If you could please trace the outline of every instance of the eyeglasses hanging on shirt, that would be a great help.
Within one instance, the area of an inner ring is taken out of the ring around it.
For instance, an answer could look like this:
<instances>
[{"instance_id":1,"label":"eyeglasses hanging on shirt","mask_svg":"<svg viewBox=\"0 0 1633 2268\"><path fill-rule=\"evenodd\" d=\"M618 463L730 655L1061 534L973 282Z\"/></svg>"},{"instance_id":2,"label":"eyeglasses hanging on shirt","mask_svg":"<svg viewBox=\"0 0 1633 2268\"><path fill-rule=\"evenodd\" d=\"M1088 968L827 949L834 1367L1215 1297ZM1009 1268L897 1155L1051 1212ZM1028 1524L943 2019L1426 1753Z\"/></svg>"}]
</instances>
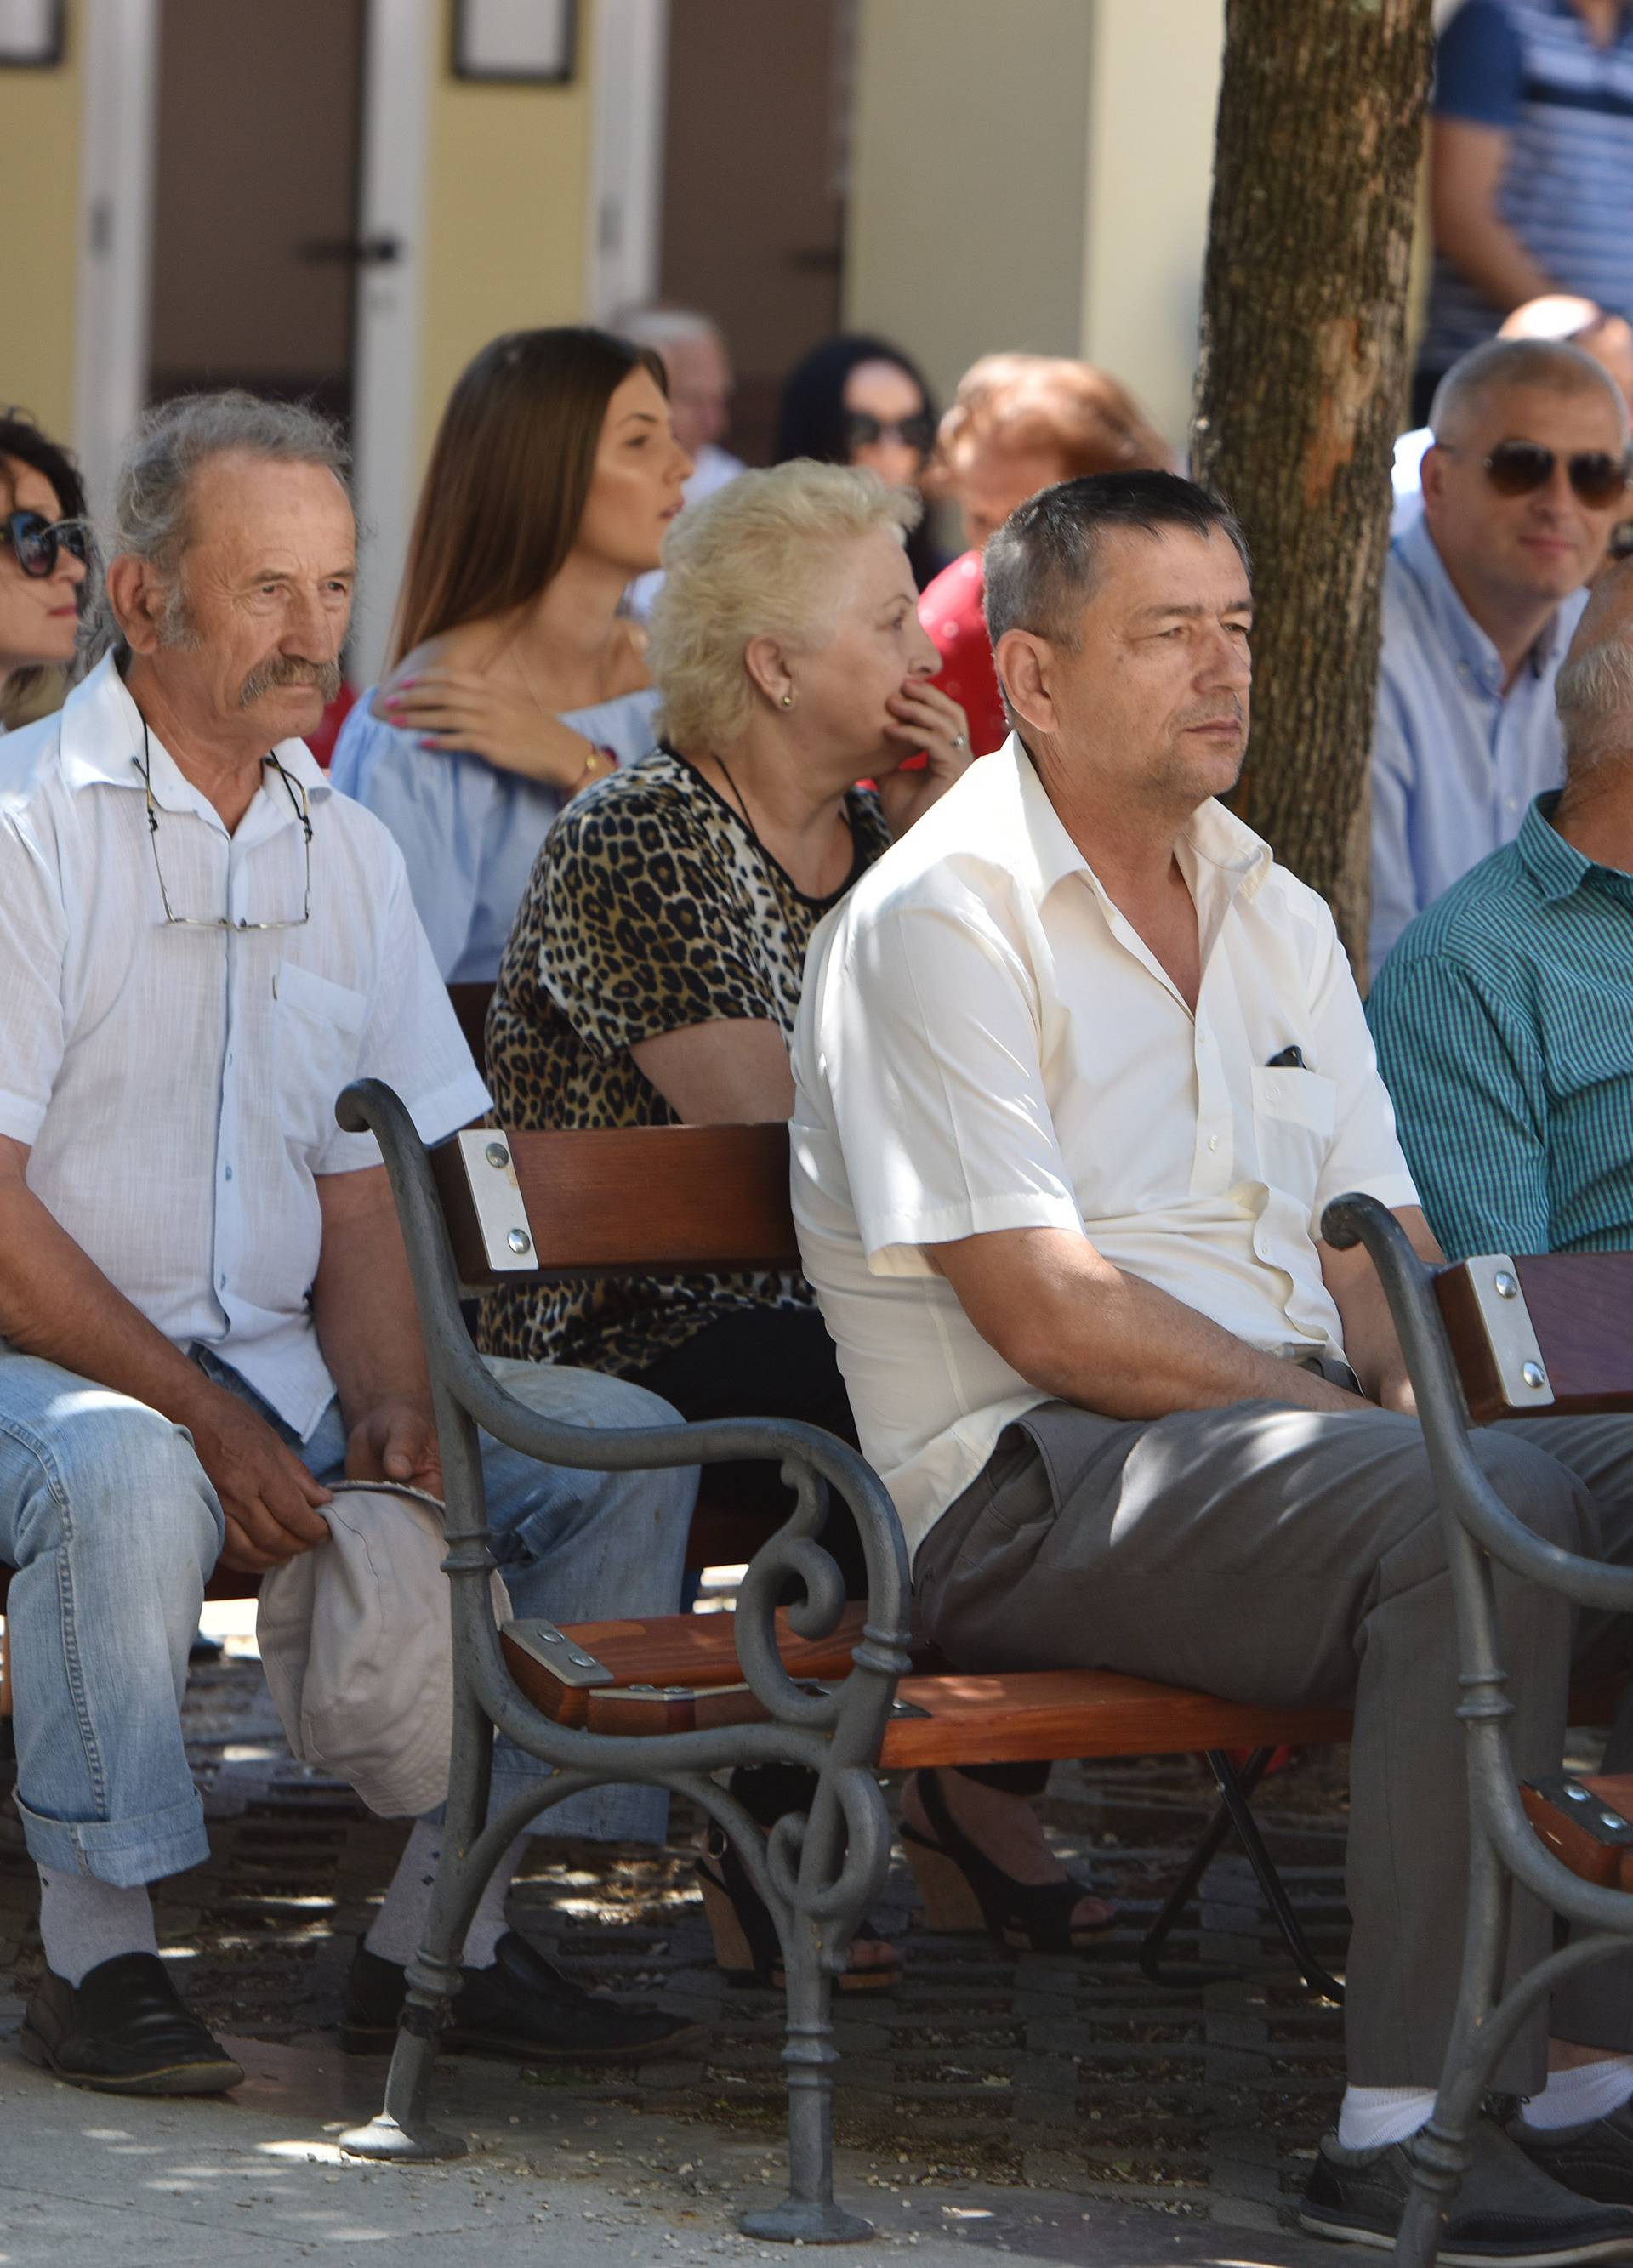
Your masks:
<instances>
[{"instance_id":1,"label":"eyeglasses hanging on shirt","mask_svg":"<svg viewBox=\"0 0 1633 2268\"><path fill-rule=\"evenodd\" d=\"M247 932L286 931L307 924L310 917L313 828L306 790L270 752L262 759L262 766L270 765L280 778L303 833L305 865L303 910L300 916L266 921L235 920L225 914L212 917L178 915L172 908L159 855L159 807L151 788L150 739L147 724L143 718L143 756L131 756L144 783L151 846L166 925Z\"/></svg>"}]
</instances>

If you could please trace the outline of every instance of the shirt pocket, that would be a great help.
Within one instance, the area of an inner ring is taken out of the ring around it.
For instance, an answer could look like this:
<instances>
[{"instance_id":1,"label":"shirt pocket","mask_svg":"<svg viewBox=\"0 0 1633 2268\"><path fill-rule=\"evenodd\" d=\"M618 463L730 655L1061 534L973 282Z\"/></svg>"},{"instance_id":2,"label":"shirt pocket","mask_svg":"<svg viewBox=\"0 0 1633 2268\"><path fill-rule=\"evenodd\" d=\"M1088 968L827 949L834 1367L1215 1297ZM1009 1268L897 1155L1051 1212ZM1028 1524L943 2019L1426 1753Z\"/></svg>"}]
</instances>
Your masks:
<instances>
[{"instance_id":1,"label":"shirt pocket","mask_svg":"<svg viewBox=\"0 0 1633 2268\"><path fill-rule=\"evenodd\" d=\"M280 1132L292 1149L310 1155L321 1150L337 1131L333 1109L339 1093L357 1074L360 1044L368 1017L368 997L306 968L285 962L276 976L273 1007L273 1049L274 1089Z\"/></svg>"},{"instance_id":2,"label":"shirt pocket","mask_svg":"<svg viewBox=\"0 0 1633 2268\"><path fill-rule=\"evenodd\" d=\"M1313 1203L1316 1188L1334 1135L1337 1081L1308 1069L1255 1065L1252 1072L1254 1130L1262 1177L1268 1185L1292 1197L1307 1211Z\"/></svg>"}]
</instances>

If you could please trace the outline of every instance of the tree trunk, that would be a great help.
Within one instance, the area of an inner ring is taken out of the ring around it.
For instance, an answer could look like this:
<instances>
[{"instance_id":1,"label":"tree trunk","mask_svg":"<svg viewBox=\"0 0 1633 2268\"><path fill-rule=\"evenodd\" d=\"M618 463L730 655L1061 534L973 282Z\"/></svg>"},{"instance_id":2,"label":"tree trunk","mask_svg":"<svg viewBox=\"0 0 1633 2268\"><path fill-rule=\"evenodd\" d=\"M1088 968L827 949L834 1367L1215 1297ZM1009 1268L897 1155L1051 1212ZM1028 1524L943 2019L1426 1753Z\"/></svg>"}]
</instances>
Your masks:
<instances>
[{"instance_id":1,"label":"tree trunk","mask_svg":"<svg viewBox=\"0 0 1633 2268\"><path fill-rule=\"evenodd\" d=\"M1252 733L1235 809L1271 843L1280 861L1327 897L1358 970L1363 971L1368 892L1368 766L1378 661L1380 585L1388 536L1391 453L1406 399L1405 330L1422 122L1430 62L1430 0L1229 0L1192 455L1197 478L1219 488L1237 507L1253 555L1256 614Z\"/></svg>"}]
</instances>

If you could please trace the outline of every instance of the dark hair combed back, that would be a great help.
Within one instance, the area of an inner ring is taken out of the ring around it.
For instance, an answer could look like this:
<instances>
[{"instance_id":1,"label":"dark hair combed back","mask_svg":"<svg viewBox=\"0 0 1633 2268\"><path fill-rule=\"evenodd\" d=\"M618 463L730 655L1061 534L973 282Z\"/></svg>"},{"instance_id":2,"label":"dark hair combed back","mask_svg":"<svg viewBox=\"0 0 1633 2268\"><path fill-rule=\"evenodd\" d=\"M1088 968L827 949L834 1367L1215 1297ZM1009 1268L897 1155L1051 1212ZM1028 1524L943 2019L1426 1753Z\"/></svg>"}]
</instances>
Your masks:
<instances>
[{"instance_id":1,"label":"dark hair combed back","mask_svg":"<svg viewBox=\"0 0 1633 2268\"><path fill-rule=\"evenodd\" d=\"M26 465L48 481L58 497L63 518L84 520L87 516L87 503L80 475L70 453L48 438L26 412L12 409L0 415L0 460L9 459ZM15 507L4 467L0 464L0 504L8 512Z\"/></svg>"},{"instance_id":2,"label":"dark hair combed back","mask_svg":"<svg viewBox=\"0 0 1633 2268\"><path fill-rule=\"evenodd\" d=\"M62 518L88 522L88 505L81 476L71 454L46 436L26 411L11 408L0 414L0 513L7 514L16 507L14 482L7 463L25 465L48 482L57 497ZM30 668L12 673L6 689L6 709L22 713L22 706L48 674L43 668ZM78 587L78 601L82 619L94 601L100 572L88 526L86 529L87 574Z\"/></svg>"},{"instance_id":3,"label":"dark hair combed back","mask_svg":"<svg viewBox=\"0 0 1633 2268\"><path fill-rule=\"evenodd\" d=\"M1010 629L1024 629L1068 648L1075 643L1078 621L1097 578L1102 538L1111 529L1134 529L1152 536L1169 527L1186 529L1205 538L1223 529L1251 572L1251 561L1243 531L1227 504L1218 495L1174 474L1153 470L1134 470L1083 476L1046 489L1021 505L989 541L983 555L986 620L994 646Z\"/></svg>"},{"instance_id":4,"label":"dark hair combed back","mask_svg":"<svg viewBox=\"0 0 1633 2268\"><path fill-rule=\"evenodd\" d=\"M921 371L901 350L872 335L839 334L816 345L787 375L781 392L773 452L774 464L802 458L840 466L850 463L844 399L846 382L853 370L866 362L884 362L898 369L918 387L934 431L937 418L936 405ZM908 534L906 549L917 585L922 589L940 563L935 557L927 524L921 520Z\"/></svg>"},{"instance_id":5,"label":"dark hair combed back","mask_svg":"<svg viewBox=\"0 0 1633 2268\"><path fill-rule=\"evenodd\" d=\"M645 369L667 394L667 379L660 356L592 328L574 326L510 333L493 341L477 356L456 382L440 421L416 514L392 641L392 665L425 640L459 625L510 611L534 600L561 570L578 536L609 400L634 371Z\"/></svg>"}]
</instances>

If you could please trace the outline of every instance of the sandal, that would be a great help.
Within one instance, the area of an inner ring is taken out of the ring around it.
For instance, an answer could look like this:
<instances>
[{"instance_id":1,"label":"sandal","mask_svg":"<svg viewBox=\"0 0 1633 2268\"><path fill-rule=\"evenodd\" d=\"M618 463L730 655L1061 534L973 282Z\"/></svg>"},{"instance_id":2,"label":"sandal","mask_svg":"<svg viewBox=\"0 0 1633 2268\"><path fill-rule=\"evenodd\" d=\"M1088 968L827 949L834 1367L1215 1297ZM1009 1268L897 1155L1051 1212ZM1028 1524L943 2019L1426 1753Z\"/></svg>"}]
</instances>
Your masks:
<instances>
[{"instance_id":1,"label":"sandal","mask_svg":"<svg viewBox=\"0 0 1633 2268\"><path fill-rule=\"evenodd\" d=\"M696 1861L696 1873L722 1976L733 1985L785 1990L786 1976L780 1940L772 1917L724 1830L711 1822L705 1837L705 1855ZM789 1810L808 1808L816 1776L801 1767L771 1764L740 1768L731 1775L730 1789L761 1828L770 1828ZM842 1994L892 1989L900 1972L899 1955L890 1962L863 1967L850 1965L832 1981ZM856 1929L853 1942L890 1942L865 1919Z\"/></svg>"},{"instance_id":2,"label":"sandal","mask_svg":"<svg viewBox=\"0 0 1633 2268\"><path fill-rule=\"evenodd\" d=\"M1015 1948L1056 1953L1077 1949L1117 1926L1114 1911L1102 1922L1088 1925L1072 1920L1075 1907L1092 1892L1073 1879L1048 1884L1024 1884L1008 1875L957 1825L946 1803L935 1769L922 1766L917 1773L920 1799L936 1840L903 1822L898 1830L924 1904L927 1925L932 1932L989 1933L994 1940Z\"/></svg>"}]
</instances>

